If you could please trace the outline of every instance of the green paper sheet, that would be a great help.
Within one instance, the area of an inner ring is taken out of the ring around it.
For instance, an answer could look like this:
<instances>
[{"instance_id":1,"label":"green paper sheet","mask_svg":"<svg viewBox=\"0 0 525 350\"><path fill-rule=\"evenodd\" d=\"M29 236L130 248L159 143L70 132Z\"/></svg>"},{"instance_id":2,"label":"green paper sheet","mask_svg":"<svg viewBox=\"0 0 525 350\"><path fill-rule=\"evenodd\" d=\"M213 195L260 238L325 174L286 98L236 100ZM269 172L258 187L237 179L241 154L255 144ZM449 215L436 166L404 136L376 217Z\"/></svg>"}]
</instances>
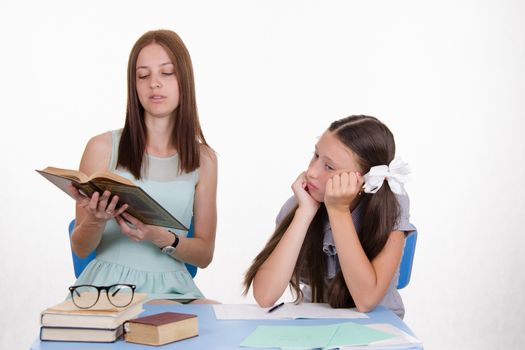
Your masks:
<instances>
[{"instance_id":1,"label":"green paper sheet","mask_svg":"<svg viewBox=\"0 0 525 350\"><path fill-rule=\"evenodd\" d=\"M394 337L395 335L385 332L377 330L352 322L334 324L313 326L259 326L239 345L244 347L261 348L275 348L308 349L316 348L331 349L346 345L366 345L372 342L378 341Z\"/></svg>"},{"instance_id":2,"label":"green paper sheet","mask_svg":"<svg viewBox=\"0 0 525 350\"><path fill-rule=\"evenodd\" d=\"M258 326L240 345L245 347L262 348L322 348L328 344L337 330L338 325L321 325L319 326Z\"/></svg>"},{"instance_id":3,"label":"green paper sheet","mask_svg":"<svg viewBox=\"0 0 525 350\"><path fill-rule=\"evenodd\" d=\"M393 334L370 328L363 325L351 322L341 323L335 333L333 337L325 349L337 348L341 346L356 345L367 345L372 342L383 340L395 337L395 335Z\"/></svg>"}]
</instances>

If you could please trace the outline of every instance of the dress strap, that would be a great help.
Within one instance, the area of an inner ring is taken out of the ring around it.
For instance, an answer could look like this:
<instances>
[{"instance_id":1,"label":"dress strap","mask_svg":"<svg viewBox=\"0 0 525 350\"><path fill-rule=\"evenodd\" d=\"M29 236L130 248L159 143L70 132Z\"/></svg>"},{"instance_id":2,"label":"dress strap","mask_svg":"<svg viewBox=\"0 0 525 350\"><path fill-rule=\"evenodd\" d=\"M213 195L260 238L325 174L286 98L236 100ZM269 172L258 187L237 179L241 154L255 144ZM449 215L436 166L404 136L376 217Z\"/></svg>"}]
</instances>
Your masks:
<instances>
[{"instance_id":1,"label":"dress strap","mask_svg":"<svg viewBox=\"0 0 525 350\"><path fill-rule=\"evenodd\" d=\"M116 129L118 130L113 130L111 131L112 137L112 150L109 168L110 171L114 171L116 170L118 155L118 150L122 129Z\"/></svg>"}]
</instances>

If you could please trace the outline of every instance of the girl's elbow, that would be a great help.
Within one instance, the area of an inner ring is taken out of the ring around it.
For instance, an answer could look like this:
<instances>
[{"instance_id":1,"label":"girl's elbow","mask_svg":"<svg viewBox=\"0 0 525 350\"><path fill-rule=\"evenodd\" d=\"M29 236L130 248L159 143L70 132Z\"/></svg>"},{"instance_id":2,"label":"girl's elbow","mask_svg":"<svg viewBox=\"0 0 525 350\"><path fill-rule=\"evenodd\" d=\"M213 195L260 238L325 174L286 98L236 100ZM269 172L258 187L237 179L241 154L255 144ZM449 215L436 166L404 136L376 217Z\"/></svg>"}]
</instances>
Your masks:
<instances>
[{"instance_id":1,"label":"girl's elbow","mask_svg":"<svg viewBox=\"0 0 525 350\"><path fill-rule=\"evenodd\" d=\"M260 295L260 293L256 293L254 289L254 298L259 306L263 308L267 308L272 306L275 304L275 300L268 298L268 296L264 295Z\"/></svg>"},{"instance_id":2,"label":"girl's elbow","mask_svg":"<svg viewBox=\"0 0 525 350\"><path fill-rule=\"evenodd\" d=\"M253 295L255 300L259 306L265 308L273 306L275 304L276 300L275 298L271 296L267 289L268 288L258 288L256 281L254 281L253 286Z\"/></svg>"},{"instance_id":3,"label":"girl's elbow","mask_svg":"<svg viewBox=\"0 0 525 350\"><path fill-rule=\"evenodd\" d=\"M373 311L377 305L377 302L375 302L371 300L362 300L358 301L355 301L357 311L364 313L367 313Z\"/></svg>"}]
</instances>

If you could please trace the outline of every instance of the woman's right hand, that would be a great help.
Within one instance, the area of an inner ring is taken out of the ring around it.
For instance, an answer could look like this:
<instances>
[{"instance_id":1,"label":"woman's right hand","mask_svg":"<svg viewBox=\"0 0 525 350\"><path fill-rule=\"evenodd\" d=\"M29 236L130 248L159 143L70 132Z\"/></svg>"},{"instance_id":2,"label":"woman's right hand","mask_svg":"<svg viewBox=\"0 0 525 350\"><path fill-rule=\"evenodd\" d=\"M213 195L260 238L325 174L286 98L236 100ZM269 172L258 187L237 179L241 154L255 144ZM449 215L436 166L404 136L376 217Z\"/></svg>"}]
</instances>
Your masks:
<instances>
[{"instance_id":1,"label":"woman's right hand","mask_svg":"<svg viewBox=\"0 0 525 350\"><path fill-rule=\"evenodd\" d=\"M315 214L319 208L320 204L308 193L307 188L306 172L302 172L294 182L291 186L298 204L298 207L306 210L310 211Z\"/></svg>"},{"instance_id":2,"label":"woman's right hand","mask_svg":"<svg viewBox=\"0 0 525 350\"><path fill-rule=\"evenodd\" d=\"M120 215L128 208L127 204L122 205L120 208L116 209L119 198L116 194L110 201L111 193L105 190L102 196L97 192L94 192L90 198L80 193L78 189L71 185L70 184L69 190L73 197L76 201L79 208L83 208L91 217L97 221L106 221Z\"/></svg>"}]
</instances>

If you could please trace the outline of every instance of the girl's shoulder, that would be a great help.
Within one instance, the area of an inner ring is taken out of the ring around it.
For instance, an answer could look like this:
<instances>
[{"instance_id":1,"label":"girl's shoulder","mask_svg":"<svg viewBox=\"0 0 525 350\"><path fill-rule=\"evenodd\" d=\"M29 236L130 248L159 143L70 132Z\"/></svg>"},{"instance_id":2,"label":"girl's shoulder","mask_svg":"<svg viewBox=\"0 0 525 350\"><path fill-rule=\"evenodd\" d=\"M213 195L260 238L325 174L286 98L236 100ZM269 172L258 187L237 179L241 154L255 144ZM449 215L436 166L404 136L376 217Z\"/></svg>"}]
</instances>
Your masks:
<instances>
[{"instance_id":1,"label":"girl's shoulder","mask_svg":"<svg viewBox=\"0 0 525 350\"><path fill-rule=\"evenodd\" d=\"M283 205L280 210L276 218L276 224L279 225L280 223L287 215L297 204L297 202L295 196L291 196Z\"/></svg>"},{"instance_id":2,"label":"girl's shoulder","mask_svg":"<svg viewBox=\"0 0 525 350\"><path fill-rule=\"evenodd\" d=\"M397 230L408 232L415 230L415 228L410 222L410 200L408 195L399 195L395 195L399 205L399 209L397 222L394 229Z\"/></svg>"}]
</instances>

